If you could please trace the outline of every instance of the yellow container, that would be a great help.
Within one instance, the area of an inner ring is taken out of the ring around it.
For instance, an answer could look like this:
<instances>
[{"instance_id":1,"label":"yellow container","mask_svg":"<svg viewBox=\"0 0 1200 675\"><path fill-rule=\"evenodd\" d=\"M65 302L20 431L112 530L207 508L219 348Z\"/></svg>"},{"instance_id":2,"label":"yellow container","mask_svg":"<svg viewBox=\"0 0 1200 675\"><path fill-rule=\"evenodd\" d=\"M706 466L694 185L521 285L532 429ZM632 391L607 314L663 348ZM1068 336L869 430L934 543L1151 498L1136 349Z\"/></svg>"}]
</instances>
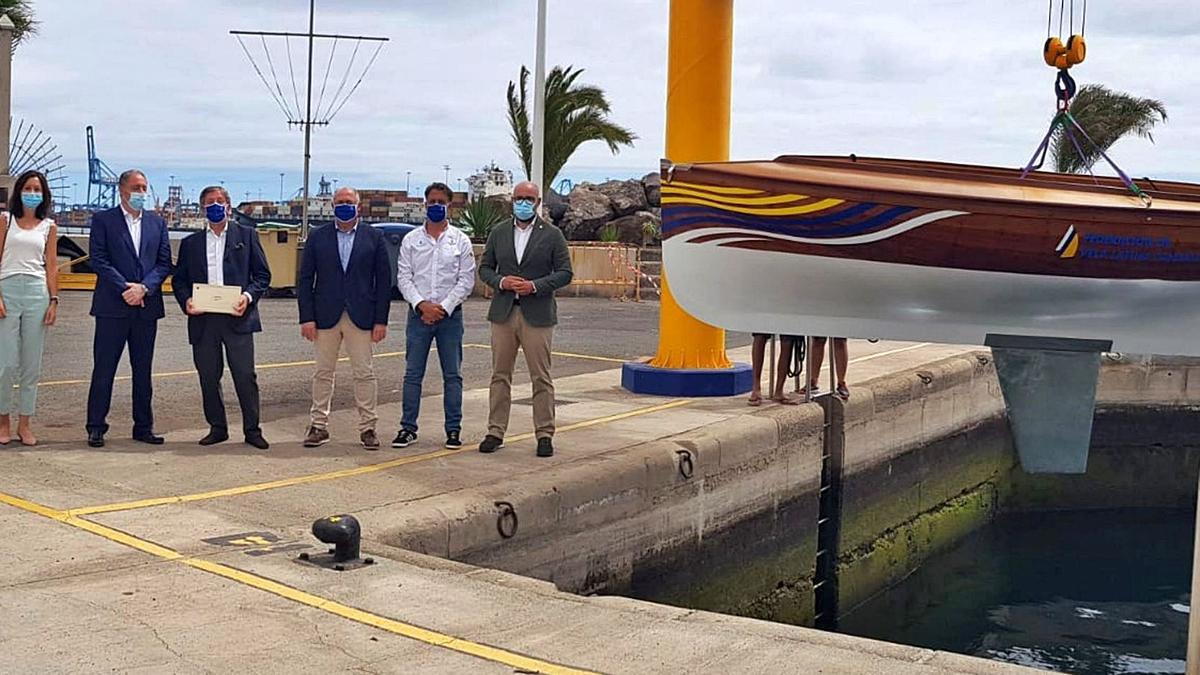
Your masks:
<instances>
[{"instance_id":1,"label":"yellow container","mask_svg":"<svg viewBox=\"0 0 1200 675\"><path fill-rule=\"evenodd\" d=\"M270 288L274 290L290 290L296 287L300 246L298 228L263 226L256 229L265 253L272 276Z\"/></svg>"}]
</instances>

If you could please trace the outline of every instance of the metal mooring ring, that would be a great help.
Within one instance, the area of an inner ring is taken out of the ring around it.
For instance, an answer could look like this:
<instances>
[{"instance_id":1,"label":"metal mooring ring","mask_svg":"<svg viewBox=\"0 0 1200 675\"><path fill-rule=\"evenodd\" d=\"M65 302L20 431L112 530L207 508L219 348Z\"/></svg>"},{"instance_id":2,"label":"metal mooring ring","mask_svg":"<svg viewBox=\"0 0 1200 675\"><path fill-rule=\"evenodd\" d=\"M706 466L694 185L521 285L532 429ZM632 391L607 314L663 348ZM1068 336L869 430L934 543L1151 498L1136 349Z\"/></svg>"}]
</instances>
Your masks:
<instances>
[{"instance_id":1,"label":"metal mooring ring","mask_svg":"<svg viewBox=\"0 0 1200 675\"><path fill-rule=\"evenodd\" d=\"M498 501L493 504L501 510L497 519L497 530L501 537L506 539L511 538L516 534L518 527L518 518L514 507L510 502L504 501ZM507 521L511 521L511 527L506 526Z\"/></svg>"},{"instance_id":2,"label":"metal mooring ring","mask_svg":"<svg viewBox=\"0 0 1200 675\"><path fill-rule=\"evenodd\" d=\"M928 372L924 371L917 372L917 376L924 384L928 385L932 383L934 378L932 374Z\"/></svg>"},{"instance_id":3,"label":"metal mooring ring","mask_svg":"<svg viewBox=\"0 0 1200 675\"><path fill-rule=\"evenodd\" d=\"M687 450L679 450L676 451L679 458L678 468L681 475L686 479L690 479L694 474L694 463L692 457L691 452Z\"/></svg>"}]
</instances>

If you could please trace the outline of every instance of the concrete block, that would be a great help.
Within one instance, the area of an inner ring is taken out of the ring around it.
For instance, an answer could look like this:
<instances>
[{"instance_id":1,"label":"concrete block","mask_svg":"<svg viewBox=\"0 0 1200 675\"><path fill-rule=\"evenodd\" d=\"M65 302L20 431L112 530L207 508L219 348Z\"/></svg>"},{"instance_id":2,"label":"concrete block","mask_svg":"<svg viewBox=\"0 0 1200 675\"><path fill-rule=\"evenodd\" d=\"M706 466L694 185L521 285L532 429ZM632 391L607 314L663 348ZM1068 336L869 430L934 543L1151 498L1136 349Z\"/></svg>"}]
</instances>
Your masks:
<instances>
[{"instance_id":1,"label":"concrete block","mask_svg":"<svg viewBox=\"0 0 1200 675\"><path fill-rule=\"evenodd\" d=\"M596 458L572 463L555 481L555 489L560 496L556 531L563 532L580 531L639 515L649 504L645 484L646 464L643 457L628 452L617 456Z\"/></svg>"},{"instance_id":2,"label":"concrete block","mask_svg":"<svg viewBox=\"0 0 1200 675\"><path fill-rule=\"evenodd\" d=\"M547 486L545 480L535 482L527 482L514 489L488 488L461 491L448 496L456 502L459 510L451 516L449 527L449 558L469 561L472 553L500 546L517 547L556 528L562 496L553 485ZM511 503L517 516L518 527L515 536L505 539L499 533L498 525L501 509L494 504L499 500Z\"/></svg>"},{"instance_id":3,"label":"concrete block","mask_svg":"<svg viewBox=\"0 0 1200 675\"><path fill-rule=\"evenodd\" d=\"M779 448L779 426L776 419L749 415L743 415L710 428L710 433L718 440L720 456L719 466L723 470L754 461L769 461Z\"/></svg>"},{"instance_id":4,"label":"concrete block","mask_svg":"<svg viewBox=\"0 0 1200 675\"><path fill-rule=\"evenodd\" d=\"M1146 400L1146 391L1148 386L1149 372L1145 366L1125 363L1113 364L1102 359L1102 365L1097 390L1097 401L1130 402Z\"/></svg>"},{"instance_id":5,"label":"concrete block","mask_svg":"<svg viewBox=\"0 0 1200 675\"><path fill-rule=\"evenodd\" d=\"M813 402L794 406L777 406L755 416L774 419L778 425L779 439L779 446L785 447L794 442L812 437L819 437L823 431L824 419L824 412L818 403ZM863 404L872 405L869 400L864 400Z\"/></svg>"},{"instance_id":6,"label":"concrete block","mask_svg":"<svg viewBox=\"0 0 1200 675\"><path fill-rule=\"evenodd\" d=\"M1157 403L1176 403L1186 399L1187 369L1168 366L1150 367L1147 378L1146 398Z\"/></svg>"},{"instance_id":7,"label":"concrete block","mask_svg":"<svg viewBox=\"0 0 1200 675\"><path fill-rule=\"evenodd\" d=\"M1187 403L1191 404L1200 403L1200 367L1188 367L1186 368L1184 397Z\"/></svg>"},{"instance_id":8,"label":"concrete block","mask_svg":"<svg viewBox=\"0 0 1200 675\"><path fill-rule=\"evenodd\" d=\"M449 557L449 517L430 500L421 500L405 505L400 511L393 507L383 507L359 513L363 522L377 521L388 524L376 530L377 534L372 537L389 546L431 556Z\"/></svg>"}]
</instances>

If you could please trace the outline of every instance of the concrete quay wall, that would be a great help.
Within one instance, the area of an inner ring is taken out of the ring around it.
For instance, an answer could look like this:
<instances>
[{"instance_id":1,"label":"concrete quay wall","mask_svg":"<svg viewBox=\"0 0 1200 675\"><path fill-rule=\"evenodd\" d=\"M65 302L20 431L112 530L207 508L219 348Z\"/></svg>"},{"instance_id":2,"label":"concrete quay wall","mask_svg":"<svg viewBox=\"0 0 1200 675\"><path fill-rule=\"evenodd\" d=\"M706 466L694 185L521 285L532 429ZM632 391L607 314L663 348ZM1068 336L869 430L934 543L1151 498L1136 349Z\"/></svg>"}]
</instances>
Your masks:
<instances>
[{"instance_id":1,"label":"concrete quay wall","mask_svg":"<svg viewBox=\"0 0 1200 675\"><path fill-rule=\"evenodd\" d=\"M626 594L667 603L801 624L811 622L817 503L826 415L818 404L790 407L772 406L710 426L530 475L519 487L476 488L410 502L375 519L393 524L375 537L388 545L551 581L562 590L587 594ZM905 576L921 562L990 520L1001 508L1061 508L1060 492L1096 498L1094 479L1020 477L989 352L982 349L887 375L857 386L834 433L844 433L845 451L839 585L843 612ZM1189 405L1200 398L1200 365L1124 357L1104 364L1096 429L1116 440L1098 445L1095 465L1124 479L1106 481L1115 492L1135 493L1133 479L1117 469L1130 457L1134 414L1173 419L1170 445L1186 444L1194 434ZM1173 467L1200 465L1200 456L1185 453ZM506 537L513 523L507 504L516 515L516 535Z\"/></svg>"}]
</instances>

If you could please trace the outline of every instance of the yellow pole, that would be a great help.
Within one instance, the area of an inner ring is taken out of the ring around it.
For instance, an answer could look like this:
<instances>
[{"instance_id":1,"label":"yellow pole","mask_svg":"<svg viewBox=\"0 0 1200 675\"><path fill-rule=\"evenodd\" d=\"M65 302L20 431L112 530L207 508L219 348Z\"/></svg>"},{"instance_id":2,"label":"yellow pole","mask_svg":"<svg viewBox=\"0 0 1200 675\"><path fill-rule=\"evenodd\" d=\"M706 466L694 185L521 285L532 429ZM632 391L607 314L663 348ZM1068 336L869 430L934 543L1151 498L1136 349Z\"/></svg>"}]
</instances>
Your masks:
<instances>
[{"instance_id":1,"label":"yellow pole","mask_svg":"<svg viewBox=\"0 0 1200 675\"><path fill-rule=\"evenodd\" d=\"M666 157L676 163L729 160L733 0L670 0L666 140ZM708 369L729 368L733 365L725 353L725 331L691 317L674 300L667 281L668 270L663 271L658 350L650 365L663 368Z\"/></svg>"}]
</instances>

